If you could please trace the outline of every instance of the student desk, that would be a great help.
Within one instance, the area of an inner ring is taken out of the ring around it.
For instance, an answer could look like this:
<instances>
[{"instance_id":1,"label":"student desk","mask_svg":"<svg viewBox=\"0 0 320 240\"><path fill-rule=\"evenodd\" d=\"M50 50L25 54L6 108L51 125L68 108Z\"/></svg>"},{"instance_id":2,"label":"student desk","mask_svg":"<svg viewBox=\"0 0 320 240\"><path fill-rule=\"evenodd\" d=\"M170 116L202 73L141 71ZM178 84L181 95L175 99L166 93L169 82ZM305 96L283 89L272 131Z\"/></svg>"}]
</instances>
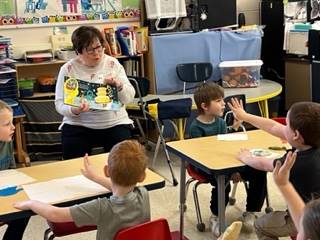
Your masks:
<instances>
[{"instance_id":1,"label":"student desk","mask_svg":"<svg viewBox=\"0 0 320 240\"><path fill-rule=\"evenodd\" d=\"M72 176L79 175L81 174L80 169L83 165L83 158L78 158L76 159L68 160L45 164L43 165L33 166L26 168L21 168L17 170L20 171L32 177L38 181L47 181L52 179L61 178ZM21 191L16 194L11 196L5 197L0 197L0 221L6 222L15 219L22 218L28 216L34 215L33 211L23 211L16 209L12 207L12 203L18 201L27 200L28 197L24 191ZM165 180L157 174L147 169L147 173L146 178L142 184L149 190L152 190L164 187L165 185ZM69 206L74 204L79 203L85 202L98 197L103 197L108 196L111 194L106 190L105 194L98 196L80 196L75 199L68 199L65 201L57 203L56 205L61 206ZM105 163L107 158L107 154L100 154L98 155L89 156L90 161L95 167L99 172L99 174L103 174L103 167Z\"/></svg>"},{"instance_id":2,"label":"student desk","mask_svg":"<svg viewBox=\"0 0 320 240\"><path fill-rule=\"evenodd\" d=\"M225 97L240 94L244 94L246 97L246 103L258 103L261 114L264 117L269 118L268 99L272 98L280 94L282 90L282 86L278 83L270 80L262 79L259 86L255 88L224 88ZM153 100L158 98L162 101L185 98L192 98L193 102L192 109L197 109L193 99L193 94L182 94L160 95L156 95L150 94L143 98L145 102L148 101ZM184 130L183 121L178 121L179 138L182 139L184 138ZM135 98L132 103L128 104L126 107L129 109L139 109L138 104L139 99ZM157 109L156 104L151 104L154 105L152 112L149 107L150 112L155 118L157 115Z\"/></svg>"},{"instance_id":3,"label":"student desk","mask_svg":"<svg viewBox=\"0 0 320 240\"><path fill-rule=\"evenodd\" d=\"M207 173L215 176L217 180L218 194L218 211L220 226L220 232L223 232L225 228L225 196L224 191L225 187L226 175L242 169L244 164L236 158L240 148L246 148L250 149L257 148L262 148L266 149L271 146L282 145L281 140L261 130L255 130L253 131L248 131L248 141L218 141L216 136L205 137L171 142L167 143L168 150L175 154L181 158L180 183L180 231L183 236L185 197L185 189L186 175L185 171L187 163Z\"/></svg>"}]
</instances>

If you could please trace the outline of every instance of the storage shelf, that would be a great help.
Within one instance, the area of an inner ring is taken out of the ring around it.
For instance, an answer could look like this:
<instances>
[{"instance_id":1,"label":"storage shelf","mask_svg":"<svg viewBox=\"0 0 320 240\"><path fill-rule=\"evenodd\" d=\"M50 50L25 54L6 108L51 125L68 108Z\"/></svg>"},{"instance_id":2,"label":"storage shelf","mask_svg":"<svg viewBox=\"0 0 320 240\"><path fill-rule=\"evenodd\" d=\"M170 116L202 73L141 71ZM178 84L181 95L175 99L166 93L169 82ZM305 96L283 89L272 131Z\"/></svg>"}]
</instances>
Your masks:
<instances>
[{"instance_id":1,"label":"storage shelf","mask_svg":"<svg viewBox=\"0 0 320 240\"><path fill-rule=\"evenodd\" d=\"M55 96L55 93L53 92L34 92L33 96L28 97L24 97L21 99L30 99L37 98L46 97L50 97Z\"/></svg>"}]
</instances>

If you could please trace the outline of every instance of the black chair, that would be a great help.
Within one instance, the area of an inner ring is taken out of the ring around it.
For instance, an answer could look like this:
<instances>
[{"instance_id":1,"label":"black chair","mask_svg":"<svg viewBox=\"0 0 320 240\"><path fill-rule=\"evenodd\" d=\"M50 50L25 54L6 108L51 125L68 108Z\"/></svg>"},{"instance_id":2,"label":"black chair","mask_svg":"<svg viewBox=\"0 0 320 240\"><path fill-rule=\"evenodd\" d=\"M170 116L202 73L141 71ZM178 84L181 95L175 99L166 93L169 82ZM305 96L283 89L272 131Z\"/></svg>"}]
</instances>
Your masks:
<instances>
[{"instance_id":1,"label":"black chair","mask_svg":"<svg viewBox=\"0 0 320 240\"><path fill-rule=\"evenodd\" d=\"M179 64L176 66L176 70L178 78L184 83L183 90L183 94L185 94L186 90L186 83L206 82L211 76L213 71L212 63L208 62L203 62L201 63L187 63Z\"/></svg>"},{"instance_id":2,"label":"black chair","mask_svg":"<svg viewBox=\"0 0 320 240\"><path fill-rule=\"evenodd\" d=\"M166 146L166 141L164 135L163 136L165 126L164 122L165 120L170 123L173 127L177 135L179 135L178 128L174 120L183 119L190 117L192 104L192 98L181 98L183 99L178 99L159 102L157 105L157 116L155 119L156 124L159 134L153 159L153 166L157 158L160 145L162 145L164 150L165 154L170 170L172 176L173 184L175 187L178 183L175 177L174 173L172 169L170 156Z\"/></svg>"},{"instance_id":3,"label":"black chair","mask_svg":"<svg viewBox=\"0 0 320 240\"><path fill-rule=\"evenodd\" d=\"M149 84L150 86L149 80L143 77L129 76L128 77L128 78L132 86L134 87L135 91L135 96L138 100L138 109L127 109L128 114L130 118L134 120L139 130L139 132L142 138L142 143L145 144L148 142L143 128L141 122L141 120L143 120L147 123L150 118L148 118L147 106L147 102L142 98L144 97L148 94L149 90ZM147 148L150 145L146 145Z\"/></svg>"}]
</instances>

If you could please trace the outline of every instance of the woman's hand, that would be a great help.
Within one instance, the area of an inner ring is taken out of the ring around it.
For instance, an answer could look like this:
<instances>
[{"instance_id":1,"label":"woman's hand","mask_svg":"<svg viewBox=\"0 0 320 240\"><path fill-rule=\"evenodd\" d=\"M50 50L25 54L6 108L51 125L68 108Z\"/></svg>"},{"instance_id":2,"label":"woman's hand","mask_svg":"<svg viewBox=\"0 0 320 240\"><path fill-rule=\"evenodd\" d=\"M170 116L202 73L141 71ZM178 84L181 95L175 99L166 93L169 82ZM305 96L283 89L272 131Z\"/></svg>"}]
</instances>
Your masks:
<instances>
[{"instance_id":1,"label":"woman's hand","mask_svg":"<svg viewBox=\"0 0 320 240\"><path fill-rule=\"evenodd\" d=\"M278 187L283 187L289 184L289 181L290 171L295 161L297 153L296 152L292 153L293 152L288 152L284 163L283 163L281 167L281 162L279 161L276 162L276 165L273 172L273 176L274 180Z\"/></svg>"},{"instance_id":2,"label":"woman's hand","mask_svg":"<svg viewBox=\"0 0 320 240\"><path fill-rule=\"evenodd\" d=\"M88 103L86 102L82 103L81 103L79 107L73 107L71 108L71 112L76 115L79 115L80 113L89 111L90 107Z\"/></svg>"},{"instance_id":3,"label":"woman's hand","mask_svg":"<svg viewBox=\"0 0 320 240\"><path fill-rule=\"evenodd\" d=\"M239 121L244 121L247 113L245 111L243 107L243 103L241 99L240 101L236 98L232 98L231 100L231 104L229 101L228 104L229 108L231 109L233 113L235 118Z\"/></svg>"},{"instance_id":4,"label":"woman's hand","mask_svg":"<svg viewBox=\"0 0 320 240\"><path fill-rule=\"evenodd\" d=\"M104 80L104 84L111 85L117 87L118 90L121 91L123 87L123 83L119 80L115 78L105 78Z\"/></svg>"},{"instance_id":5,"label":"woman's hand","mask_svg":"<svg viewBox=\"0 0 320 240\"><path fill-rule=\"evenodd\" d=\"M87 153L84 157L83 168L80 169L82 174L87 178L93 181L95 181L95 180L97 176L96 174L96 170L91 164L88 157L88 155Z\"/></svg>"}]
</instances>

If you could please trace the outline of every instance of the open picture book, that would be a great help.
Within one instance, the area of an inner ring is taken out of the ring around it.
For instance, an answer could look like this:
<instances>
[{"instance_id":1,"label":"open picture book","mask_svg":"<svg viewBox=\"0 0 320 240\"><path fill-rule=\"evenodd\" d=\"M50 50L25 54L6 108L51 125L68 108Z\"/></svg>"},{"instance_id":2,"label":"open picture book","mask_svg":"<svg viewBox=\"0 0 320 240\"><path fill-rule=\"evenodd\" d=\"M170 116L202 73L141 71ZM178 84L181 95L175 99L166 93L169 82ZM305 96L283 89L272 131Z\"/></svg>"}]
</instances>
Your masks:
<instances>
[{"instance_id":1,"label":"open picture book","mask_svg":"<svg viewBox=\"0 0 320 240\"><path fill-rule=\"evenodd\" d=\"M109 110L116 111L121 108L121 104L118 97L118 91L116 87L97 83L93 83L86 81L73 78L65 77L64 84L64 104L75 106L79 106L83 103L88 102L90 109L103 110Z\"/></svg>"}]
</instances>

